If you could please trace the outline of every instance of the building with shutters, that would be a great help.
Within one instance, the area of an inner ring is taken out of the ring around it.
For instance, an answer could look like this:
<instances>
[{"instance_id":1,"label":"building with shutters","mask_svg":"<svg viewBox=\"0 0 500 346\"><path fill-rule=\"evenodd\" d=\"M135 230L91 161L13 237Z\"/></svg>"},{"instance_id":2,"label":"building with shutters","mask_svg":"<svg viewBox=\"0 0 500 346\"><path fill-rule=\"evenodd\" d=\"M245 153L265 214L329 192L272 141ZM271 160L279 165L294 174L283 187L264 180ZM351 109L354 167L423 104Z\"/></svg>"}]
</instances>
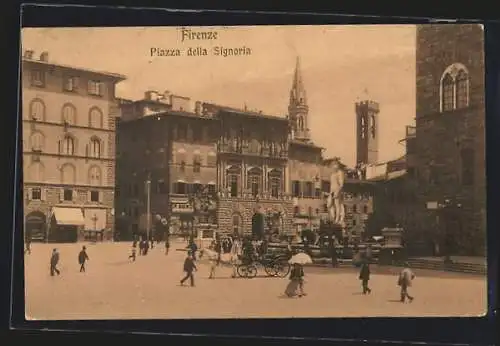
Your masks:
<instances>
[{"instance_id":1,"label":"building with shutters","mask_svg":"<svg viewBox=\"0 0 500 346\"><path fill-rule=\"evenodd\" d=\"M51 62L46 51L36 57L33 51L26 50L22 58L22 139L23 161L23 194L26 236L34 239L56 241L71 241L98 233L105 238L109 238L114 225L115 148L115 120L119 111L115 99L115 85L126 78L122 75L63 65Z\"/></svg>"}]
</instances>

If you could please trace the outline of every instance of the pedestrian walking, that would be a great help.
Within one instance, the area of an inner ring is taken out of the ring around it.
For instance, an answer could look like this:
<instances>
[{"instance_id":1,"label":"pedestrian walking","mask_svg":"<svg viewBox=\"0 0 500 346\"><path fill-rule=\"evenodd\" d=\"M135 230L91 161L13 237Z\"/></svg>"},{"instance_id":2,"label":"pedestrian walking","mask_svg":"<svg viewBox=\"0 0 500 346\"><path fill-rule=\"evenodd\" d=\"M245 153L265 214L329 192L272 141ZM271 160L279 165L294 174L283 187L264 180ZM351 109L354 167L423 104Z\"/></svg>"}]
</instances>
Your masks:
<instances>
[{"instance_id":1,"label":"pedestrian walking","mask_svg":"<svg viewBox=\"0 0 500 346\"><path fill-rule=\"evenodd\" d=\"M146 240L144 242L143 254L144 256L147 255L150 247L149 242L150 241Z\"/></svg>"},{"instance_id":2,"label":"pedestrian walking","mask_svg":"<svg viewBox=\"0 0 500 346\"><path fill-rule=\"evenodd\" d=\"M195 240L191 238L187 247L190 252L191 252L193 260L196 261L196 251L197 253L198 248L195 242L193 241Z\"/></svg>"},{"instance_id":3,"label":"pedestrian walking","mask_svg":"<svg viewBox=\"0 0 500 346\"><path fill-rule=\"evenodd\" d=\"M211 279L215 278L215 274L217 266L219 266L221 261L221 255L223 250L222 247L223 246L221 241L217 237L215 241L214 248L217 257L209 259L211 260L211 265L209 279Z\"/></svg>"},{"instance_id":4,"label":"pedestrian walking","mask_svg":"<svg viewBox=\"0 0 500 346\"><path fill-rule=\"evenodd\" d=\"M170 246L170 243L168 237L165 241L165 255L168 255Z\"/></svg>"},{"instance_id":5,"label":"pedestrian walking","mask_svg":"<svg viewBox=\"0 0 500 346\"><path fill-rule=\"evenodd\" d=\"M236 278L237 276L237 267L240 261L240 257L242 254L242 246L239 239L238 238L234 238L232 242L232 244L230 252L230 261L232 266L233 272L231 276L232 278Z\"/></svg>"},{"instance_id":6,"label":"pedestrian walking","mask_svg":"<svg viewBox=\"0 0 500 346\"><path fill-rule=\"evenodd\" d=\"M368 283L370 279L370 269L369 264L367 261L363 261L361 265L360 273L359 274L359 278L362 282L362 286L363 294L370 294L372 290L368 287Z\"/></svg>"},{"instance_id":7,"label":"pedestrian walking","mask_svg":"<svg viewBox=\"0 0 500 346\"><path fill-rule=\"evenodd\" d=\"M191 253L192 252L188 252L188 255L184 262L184 264L183 269L186 274L184 278L180 280L180 285L182 286L186 280L190 279L190 284L193 288L195 285L194 280L194 276L193 272L197 269L194 258L193 257Z\"/></svg>"},{"instance_id":8,"label":"pedestrian walking","mask_svg":"<svg viewBox=\"0 0 500 346\"><path fill-rule=\"evenodd\" d=\"M415 277L415 275L411 270L408 263L406 262L403 269L400 273L399 277L398 278L398 284L401 288L401 292L400 293L401 297L401 301L402 303L406 302L406 299L408 299L410 303L414 300L414 297L410 296L408 292L408 287L411 287L413 281Z\"/></svg>"},{"instance_id":9,"label":"pedestrian walking","mask_svg":"<svg viewBox=\"0 0 500 346\"><path fill-rule=\"evenodd\" d=\"M142 256L144 253L144 241L142 238L139 242L139 256Z\"/></svg>"},{"instance_id":10,"label":"pedestrian walking","mask_svg":"<svg viewBox=\"0 0 500 346\"><path fill-rule=\"evenodd\" d=\"M88 254L86 252L86 246L83 246L78 256L78 261L80 265L80 272L84 272L86 271L85 266L86 261L89 260Z\"/></svg>"},{"instance_id":11,"label":"pedestrian walking","mask_svg":"<svg viewBox=\"0 0 500 346\"><path fill-rule=\"evenodd\" d=\"M26 239L25 249L24 253L27 254L31 254L31 239L28 237L27 241Z\"/></svg>"},{"instance_id":12,"label":"pedestrian walking","mask_svg":"<svg viewBox=\"0 0 500 346\"><path fill-rule=\"evenodd\" d=\"M132 247L132 249L131 253L128 258L132 260L134 263L136 260L136 247Z\"/></svg>"},{"instance_id":13,"label":"pedestrian walking","mask_svg":"<svg viewBox=\"0 0 500 346\"><path fill-rule=\"evenodd\" d=\"M290 283L287 286L285 293L288 297L293 297L297 295L297 291L299 291L298 296L299 297L305 296L306 294L304 291L304 273L303 266L295 262L292 267L289 279L290 279Z\"/></svg>"},{"instance_id":14,"label":"pedestrian walking","mask_svg":"<svg viewBox=\"0 0 500 346\"><path fill-rule=\"evenodd\" d=\"M50 275L53 276L54 276L54 274L60 275L60 272L58 268L57 269L58 262L59 264L60 257L59 253L55 247L52 252L51 258L50 261Z\"/></svg>"}]
</instances>

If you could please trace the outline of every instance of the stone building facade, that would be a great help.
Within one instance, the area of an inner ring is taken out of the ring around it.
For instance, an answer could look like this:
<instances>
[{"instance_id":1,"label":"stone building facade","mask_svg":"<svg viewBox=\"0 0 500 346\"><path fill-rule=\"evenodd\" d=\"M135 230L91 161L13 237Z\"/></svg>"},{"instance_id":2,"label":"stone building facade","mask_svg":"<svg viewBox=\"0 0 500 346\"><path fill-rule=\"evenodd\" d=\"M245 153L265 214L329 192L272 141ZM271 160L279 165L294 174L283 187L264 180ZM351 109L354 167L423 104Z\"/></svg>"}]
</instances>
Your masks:
<instances>
[{"instance_id":1,"label":"stone building facade","mask_svg":"<svg viewBox=\"0 0 500 346\"><path fill-rule=\"evenodd\" d=\"M331 163L322 156L323 149L314 144L310 137L307 98L298 59L290 93L289 114L285 117L265 115L261 112L228 107L211 103L194 102L194 106L189 98L173 95L169 92L147 91L143 100L133 101L121 100L122 116L118 128L118 166L116 208L131 227L122 232L129 234L144 231L140 217L146 213L144 187L145 181L150 179L152 183L151 212L156 213L170 221L173 228L183 233L193 229L194 224L202 224L204 228L212 229L218 227L219 231L233 233L251 233L252 217L257 210L264 213L268 227L278 233L297 233L305 229L318 230L321 218L327 218L326 195L330 190ZM193 194L201 190L208 196L210 208L201 215L194 215ZM357 198L365 198L360 194L346 200L350 214L372 209L370 198L366 199L368 206L358 209L349 205ZM356 185L355 179L351 179L348 185Z\"/></svg>"},{"instance_id":2,"label":"stone building facade","mask_svg":"<svg viewBox=\"0 0 500 346\"><path fill-rule=\"evenodd\" d=\"M426 237L431 237L437 248L447 247L447 252L462 254L475 254L484 253L486 225L485 221L486 201L485 148L484 63L484 33L482 27L476 24L458 25L423 25L417 27L416 71L416 140L418 195L419 205L429 207L425 210L427 223L421 227L434 231Z\"/></svg>"},{"instance_id":3,"label":"stone building facade","mask_svg":"<svg viewBox=\"0 0 500 346\"><path fill-rule=\"evenodd\" d=\"M48 52L43 52L39 58L34 56L34 52L27 50L22 57L22 107L23 193L26 235L33 239L56 241L73 241L84 236L85 231L108 231L104 236L110 238L114 223L115 144L115 118L120 114L115 99L115 85L126 77L113 73L101 72L53 63L49 61Z\"/></svg>"}]
</instances>

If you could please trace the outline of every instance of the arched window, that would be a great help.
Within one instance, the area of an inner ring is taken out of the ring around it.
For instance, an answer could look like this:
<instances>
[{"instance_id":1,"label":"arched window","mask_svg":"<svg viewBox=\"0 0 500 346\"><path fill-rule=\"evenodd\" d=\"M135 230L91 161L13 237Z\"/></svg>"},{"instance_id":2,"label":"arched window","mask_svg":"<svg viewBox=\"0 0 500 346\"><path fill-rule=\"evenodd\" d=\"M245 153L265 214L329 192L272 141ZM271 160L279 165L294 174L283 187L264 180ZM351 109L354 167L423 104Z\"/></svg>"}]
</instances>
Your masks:
<instances>
[{"instance_id":1,"label":"arched window","mask_svg":"<svg viewBox=\"0 0 500 346\"><path fill-rule=\"evenodd\" d=\"M370 118L371 118L371 132L372 138L375 138L376 134L376 119L374 114L372 114Z\"/></svg>"},{"instance_id":2,"label":"arched window","mask_svg":"<svg viewBox=\"0 0 500 346\"><path fill-rule=\"evenodd\" d=\"M261 152L260 151L261 146L258 140L256 139L252 139L250 142L250 152L253 153L257 154Z\"/></svg>"},{"instance_id":3,"label":"arched window","mask_svg":"<svg viewBox=\"0 0 500 346\"><path fill-rule=\"evenodd\" d=\"M68 135L64 137L62 144L62 152L60 152L64 155L74 155L75 153L75 143L74 138Z\"/></svg>"},{"instance_id":4,"label":"arched window","mask_svg":"<svg viewBox=\"0 0 500 346\"><path fill-rule=\"evenodd\" d=\"M442 82L442 110L444 111L448 111L453 109L454 107L454 82L452 77L450 74L446 74L443 79Z\"/></svg>"},{"instance_id":5,"label":"arched window","mask_svg":"<svg viewBox=\"0 0 500 346\"><path fill-rule=\"evenodd\" d=\"M241 167L239 166L233 165L227 169L227 187L228 187L230 191L230 195L233 197L237 197L239 193L239 184L241 173Z\"/></svg>"},{"instance_id":6,"label":"arched window","mask_svg":"<svg viewBox=\"0 0 500 346\"><path fill-rule=\"evenodd\" d=\"M366 138L367 136L368 129L367 118L363 115L361 115L360 118L360 135L362 139Z\"/></svg>"},{"instance_id":7,"label":"arched window","mask_svg":"<svg viewBox=\"0 0 500 346\"><path fill-rule=\"evenodd\" d=\"M247 186L247 188L251 190L252 196L258 196L262 191L261 187L262 177L262 171L259 167L254 167L248 171Z\"/></svg>"},{"instance_id":8,"label":"arched window","mask_svg":"<svg viewBox=\"0 0 500 346\"><path fill-rule=\"evenodd\" d=\"M269 180L271 193L271 197L278 198L281 192L281 172L277 170L272 170L269 174Z\"/></svg>"},{"instance_id":9,"label":"arched window","mask_svg":"<svg viewBox=\"0 0 500 346\"><path fill-rule=\"evenodd\" d=\"M89 170L89 184L92 186L98 186L102 185L102 180L101 169L97 166L91 166Z\"/></svg>"},{"instance_id":10,"label":"arched window","mask_svg":"<svg viewBox=\"0 0 500 346\"><path fill-rule=\"evenodd\" d=\"M89 156L93 158L100 158L101 156L101 141L97 138L95 137L91 139L90 144Z\"/></svg>"},{"instance_id":11,"label":"arched window","mask_svg":"<svg viewBox=\"0 0 500 346\"><path fill-rule=\"evenodd\" d=\"M29 179L34 182L44 182L44 167L42 163L38 162L33 162L29 167Z\"/></svg>"},{"instance_id":12,"label":"arched window","mask_svg":"<svg viewBox=\"0 0 500 346\"><path fill-rule=\"evenodd\" d=\"M242 234L242 219L240 214L238 213L233 213L232 220L232 226L233 234Z\"/></svg>"},{"instance_id":13,"label":"arched window","mask_svg":"<svg viewBox=\"0 0 500 346\"><path fill-rule=\"evenodd\" d=\"M30 104L29 109L30 117L32 120L43 121L45 120L45 105L42 100L38 99L34 99Z\"/></svg>"},{"instance_id":14,"label":"arched window","mask_svg":"<svg viewBox=\"0 0 500 346\"><path fill-rule=\"evenodd\" d=\"M467 73L463 70L460 70L457 75L456 82L456 106L459 110L459 108L464 108L468 106L469 88L468 81L468 77Z\"/></svg>"},{"instance_id":15,"label":"arched window","mask_svg":"<svg viewBox=\"0 0 500 346\"><path fill-rule=\"evenodd\" d=\"M44 146L44 137L42 133L38 131L36 131L31 134L29 142L31 147L31 150L36 151L42 151L42 150Z\"/></svg>"},{"instance_id":16,"label":"arched window","mask_svg":"<svg viewBox=\"0 0 500 346\"><path fill-rule=\"evenodd\" d=\"M65 104L62 109L62 122L68 125L76 125L76 108L71 104Z\"/></svg>"},{"instance_id":17,"label":"arched window","mask_svg":"<svg viewBox=\"0 0 500 346\"><path fill-rule=\"evenodd\" d=\"M304 121L302 117L299 117L298 120L298 128L299 130L303 130L304 126Z\"/></svg>"},{"instance_id":18,"label":"arched window","mask_svg":"<svg viewBox=\"0 0 500 346\"><path fill-rule=\"evenodd\" d=\"M89 111L89 127L94 128L103 128L103 115L100 109L96 107L92 107Z\"/></svg>"},{"instance_id":19,"label":"arched window","mask_svg":"<svg viewBox=\"0 0 500 346\"><path fill-rule=\"evenodd\" d=\"M61 168L61 182L64 184L68 184L70 185L75 184L76 180L76 171L75 167L71 164L64 164Z\"/></svg>"},{"instance_id":20,"label":"arched window","mask_svg":"<svg viewBox=\"0 0 500 346\"><path fill-rule=\"evenodd\" d=\"M462 108L469 106L469 75L466 67L459 63L454 63L445 70L442 76L440 88L440 109L442 112Z\"/></svg>"}]
</instances>

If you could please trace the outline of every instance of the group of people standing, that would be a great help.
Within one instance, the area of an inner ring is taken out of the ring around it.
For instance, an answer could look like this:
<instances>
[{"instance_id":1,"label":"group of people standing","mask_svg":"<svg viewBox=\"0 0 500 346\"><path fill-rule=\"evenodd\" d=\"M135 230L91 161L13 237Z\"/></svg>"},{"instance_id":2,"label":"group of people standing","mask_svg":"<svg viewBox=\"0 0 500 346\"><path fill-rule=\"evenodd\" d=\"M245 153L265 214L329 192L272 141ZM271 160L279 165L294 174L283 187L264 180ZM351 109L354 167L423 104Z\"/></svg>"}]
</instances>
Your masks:
<instances>
[{"instance_id":1,"label":"group of people standing","mask_svg":"<svg viewBox=\"0 0 500 346\"><path fill-rule=\"evenodd\" d=\"M137 252L137 247L139 247L139 254L140 256L144 256L148 254L150 248L153 249L154 247L154 241L152 240L146 240L148 239L144 237L139 239L135 238L134 239L132 245L132 249L130 254L129 257L130 260L134 261L136 260ZM169 238L167 235L165 242L165 254L168 255L170 247L170 243ZM159 243L159 241L156 242Z\"/></svg>"}]
</instances>

